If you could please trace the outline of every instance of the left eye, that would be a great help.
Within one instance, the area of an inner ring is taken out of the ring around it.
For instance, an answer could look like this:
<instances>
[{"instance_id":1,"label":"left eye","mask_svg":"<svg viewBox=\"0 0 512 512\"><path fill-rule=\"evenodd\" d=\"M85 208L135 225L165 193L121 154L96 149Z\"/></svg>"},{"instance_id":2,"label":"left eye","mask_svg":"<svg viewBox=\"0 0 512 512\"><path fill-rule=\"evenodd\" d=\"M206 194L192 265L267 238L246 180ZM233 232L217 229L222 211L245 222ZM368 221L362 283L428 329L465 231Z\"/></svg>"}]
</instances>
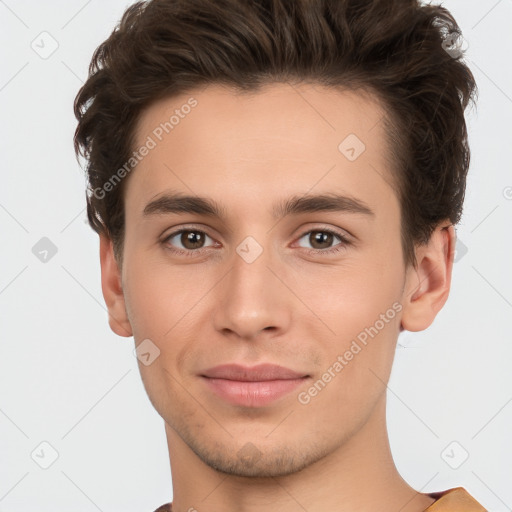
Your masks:
<instances>
[{"instance_id":1,"label":"left eye","mask_svg":"<svg viewBox=\"0 0 512 512\"><path fill-rule=\"evenodd\" d=\"M348 243L348 240L340 234L326 229L322 229L320 230L313 230L306 233L299 239L299 244L301 247L305 247L300 244L300 240L306 238L307 242L313 246L312 249L316 250L320 250L331 249L333 241L336 237L343 244Z\"/></svg>"}]
</instances>

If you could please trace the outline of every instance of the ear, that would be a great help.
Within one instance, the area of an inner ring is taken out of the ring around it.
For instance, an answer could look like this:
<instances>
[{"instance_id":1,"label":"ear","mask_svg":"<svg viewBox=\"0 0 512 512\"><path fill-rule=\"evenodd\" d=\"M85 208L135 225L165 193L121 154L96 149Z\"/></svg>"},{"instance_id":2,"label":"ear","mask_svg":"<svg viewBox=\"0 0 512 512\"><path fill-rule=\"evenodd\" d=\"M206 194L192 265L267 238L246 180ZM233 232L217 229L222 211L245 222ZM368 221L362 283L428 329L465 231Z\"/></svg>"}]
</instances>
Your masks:
<instances>
[{"instance_id":1,"label":"ear","mask_svg":"<svg viewBox=\"0 0 512 512\"><path fill-rule=\"evenodd\" d=\"M104 235L100 235L100 253L101 275L101 281L103 296L108 310L109 318L109 324L112 331L120 336L129 337L133 335L132 329L128 319L122 285L121 276L117 262L114 256L113 245L110 239Z\"/></svg>"},{"instance_id":2,"label":"ear","mask_svg":"<svg viewBox=\"0 0 512 512\"><path fill-rule=\"evenodd\" d=\"M421 331L430 326L438 313L444 305L448 297L450 289L456 237L453 225L444 223L438 226L432 234L428 244L417 247L416 252L417 268L409 267L406 276L406 283L404 288L403 305L403 312L401 322L403 329L410 331Z\"/></svg>"}]
</instances>

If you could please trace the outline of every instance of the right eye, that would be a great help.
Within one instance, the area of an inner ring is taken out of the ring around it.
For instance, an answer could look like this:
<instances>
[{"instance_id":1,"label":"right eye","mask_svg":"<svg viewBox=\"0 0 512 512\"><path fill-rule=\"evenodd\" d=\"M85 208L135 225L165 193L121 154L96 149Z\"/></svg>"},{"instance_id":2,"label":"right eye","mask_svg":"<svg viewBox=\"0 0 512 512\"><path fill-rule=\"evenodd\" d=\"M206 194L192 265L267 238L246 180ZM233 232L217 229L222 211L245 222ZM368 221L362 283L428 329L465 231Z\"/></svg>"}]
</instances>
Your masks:
<instances>
[{"instance_id":1,"label":"right eye","mask_svg":"<svg viewBox=\"0 0 512 512\"><path fill-rule=\"evenodd\" d=\"M162 242L171 252L181 255L191 256L195 253L200 252L207 247L203 246L207 238L213 241L205 232L200 230L190 228L188 229L181 229L172 233L165 238ZM177 244L179 248L175 248Z\"/></svg>"}]
</instances>

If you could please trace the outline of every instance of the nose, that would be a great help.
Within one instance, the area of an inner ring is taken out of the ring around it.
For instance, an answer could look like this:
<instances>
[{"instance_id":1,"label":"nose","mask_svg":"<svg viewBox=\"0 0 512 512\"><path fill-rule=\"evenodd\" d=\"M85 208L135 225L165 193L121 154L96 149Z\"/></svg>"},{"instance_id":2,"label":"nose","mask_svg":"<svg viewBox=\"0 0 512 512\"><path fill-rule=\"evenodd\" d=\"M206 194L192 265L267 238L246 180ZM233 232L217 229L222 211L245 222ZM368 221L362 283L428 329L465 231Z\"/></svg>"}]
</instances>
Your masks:
<instances>
[{"instance_id":1,"label":"nose","mask_svg":"<svg viewBox=\"0 0 512 512\"><path fill-rule=\"evenodd\" d=\"M219 284L217 290L217 302L214 315L214 327L223 334L250 340L263 336L262 332L267 333L269 338L281 334L289 328L292 313L290 308L292 297L290 290L282 283L287 281L284 276L280 276L279 264L270 258L270 250L265 249L254 261L234 253L232 268Z\"/></svg>"}]
</instances>

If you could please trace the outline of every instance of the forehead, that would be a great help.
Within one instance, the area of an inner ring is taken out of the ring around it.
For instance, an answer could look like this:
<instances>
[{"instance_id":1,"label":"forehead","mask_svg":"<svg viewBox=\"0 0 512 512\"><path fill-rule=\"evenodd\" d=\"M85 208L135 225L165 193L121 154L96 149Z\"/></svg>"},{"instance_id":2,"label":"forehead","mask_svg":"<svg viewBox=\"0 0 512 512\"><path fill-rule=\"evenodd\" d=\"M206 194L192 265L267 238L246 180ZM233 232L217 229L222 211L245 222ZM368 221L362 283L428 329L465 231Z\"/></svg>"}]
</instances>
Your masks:
<instances>
[{"instance_id":1,"label":"forehead","mask_svg":"<svg viewBox=\"0 0 512 512\"><path fill-rule=\"evenodd\" d=\"M295 85L280 83L265 86L257 92L245 93L217 84L157 101L141 113L135 134L135 151L146 145L149 149L137 164L127 183L126 198L138 211L142 211L145 203L167 189L222 198L230 189L232 202L238 200L241 207L253 198L261 200L277 195L332 191L344 192L365 191L367 203L377 199L383 191L390 193L392 180L383 120L384 112L376 98L369 93L328 88L315 84Z\"/></svg>"}]
</instances>

